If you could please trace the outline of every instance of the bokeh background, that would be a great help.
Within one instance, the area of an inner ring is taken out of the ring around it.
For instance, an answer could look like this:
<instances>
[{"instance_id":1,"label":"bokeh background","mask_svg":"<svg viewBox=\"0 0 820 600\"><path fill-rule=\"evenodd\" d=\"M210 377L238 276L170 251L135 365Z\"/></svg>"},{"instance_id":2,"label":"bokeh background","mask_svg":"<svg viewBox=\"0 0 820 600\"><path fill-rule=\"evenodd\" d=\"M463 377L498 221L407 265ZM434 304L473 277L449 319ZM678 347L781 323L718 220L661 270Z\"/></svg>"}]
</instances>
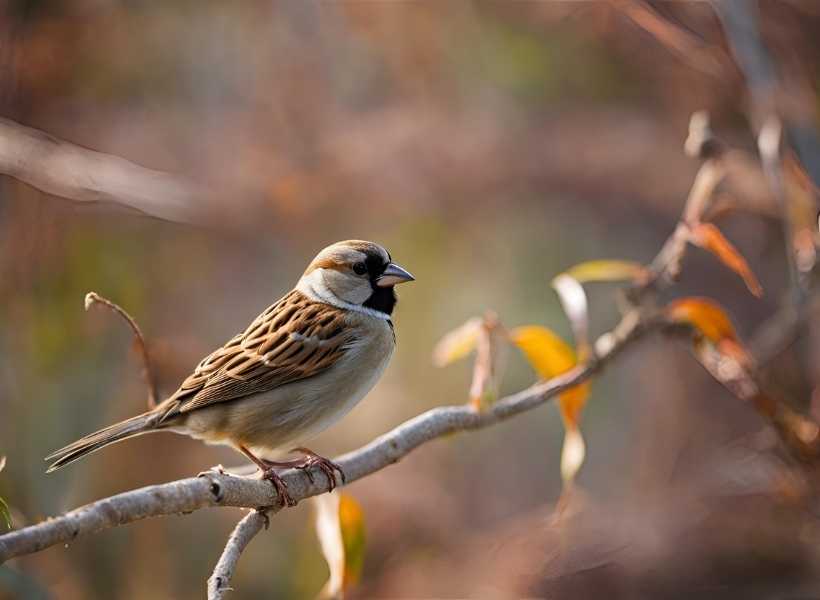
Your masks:
<instances>
[{"instance_id":1,"label":"bokeh background","mask_svg":"<svg viewBox=\"0 0 820 600\"><path fill-rule=\"evenodd\" d=\"M83 311L84 293L93 290L126 307L146 332L161 389L170 393L202 356L231 336L292 286L317 250L338 239L361 238L381 242L418 282L402 287L395 321L399 348L384 378L354 412L312 444L324 455L351 450L427 408L467 400L470 361L436 370L429 357L438 338L467 319L493 308L506 325L546 324L571 340L570 328L549 285L550 277L580 261L603 257L650 261L674 227L699 164L682 152L690 113L706 108L719 135L736 147L754 151L744 77L732 63L717 75L690 53L674 51L609 2L318 2L314 1L168 2L13 0L0 7L0 115L148 167L186 175L220 191L207 225L169 223L104 205L82 206L5 178L0 183L0 453L9 459L0 486L19 526L120 491L192 475L215 464L241 465L241 456L173 435L147 436L112 447L53 475L44 475L44 455L90 431L144 409L146 393L126 327L104 310ZM397 464L347 488L364 508L367 527L366 570L352 597L700 597L818 597L819 523L757 481L773 468L764 450L767 432L758 416L715 383L692 358L687 343L656 337L643 341L596 378L583 422L588 452L572 505L559 513L561 421L552 403L494 428L430 443ZM218 509L131 524L0 566L0 598L198 598L240 510ZM764 211L731 213L720 227L748 259L768 293L759 301L712 257L693 249L674 293L714 296L730 311L743 338L778 307L787 279L780 224ZM327 577L307 502L280 515L248 548L234 577L232 598L313 598ZM761 2L763 32L781 67L815 86L820 55L820 12L813 2ZM718 21L708 3L654 3L659 12L730 56ZM592 330L602 333L618 319L612 285L592 289ZM776 368L796 398L809 398L799 356L789 353ZM537 378L520 356L512 352L502 392L521 390Z\"/></svg>"}]
</instances>

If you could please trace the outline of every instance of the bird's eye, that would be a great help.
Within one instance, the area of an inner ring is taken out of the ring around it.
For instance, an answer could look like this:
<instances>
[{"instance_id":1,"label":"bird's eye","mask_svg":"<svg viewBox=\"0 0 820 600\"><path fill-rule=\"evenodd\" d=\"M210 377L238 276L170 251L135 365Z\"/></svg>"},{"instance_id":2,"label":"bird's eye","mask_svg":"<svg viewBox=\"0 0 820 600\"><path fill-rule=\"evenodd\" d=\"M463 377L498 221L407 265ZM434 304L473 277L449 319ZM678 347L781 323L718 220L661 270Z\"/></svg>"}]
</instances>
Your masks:
<instances>
[{"instance_id":1,"label":"bird's eye","mask_svg":"<svg viewBox=\"0 0 820 600\"><path fill-rule=\"evenodd\" d=\"M353 269L356 274L361 275L365 274L367 272L367 268L365 264L366 263L360 262L353 264Z\"/></svg>"}]
</instances>

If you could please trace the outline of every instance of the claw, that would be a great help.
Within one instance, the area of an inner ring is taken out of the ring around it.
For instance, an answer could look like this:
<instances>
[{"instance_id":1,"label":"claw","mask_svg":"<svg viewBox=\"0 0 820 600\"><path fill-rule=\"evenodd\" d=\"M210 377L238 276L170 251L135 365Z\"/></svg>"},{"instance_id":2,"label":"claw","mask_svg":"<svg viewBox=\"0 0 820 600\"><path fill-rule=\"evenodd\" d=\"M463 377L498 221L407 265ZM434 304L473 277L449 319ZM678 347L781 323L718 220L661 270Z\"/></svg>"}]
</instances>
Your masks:
<instances>
[{"instance_id":1,"label":"claw","mask_svg":"<svg viewBox=\"0 0 820 600\"><path fill-rule=\"evenodd\" d=\"M327 479L329 484L328 491L333 491L337 486L335 471L339 473L343 484L346 483L346 477L343 471L339 465L331 460L316 454L306 448L300 447L292 450L292 452L300 452L305 454L305 458L301 464L295 467L304 471L313 484L314 479L310 469L315 466L320 469Z\"/></svg>"},{"instance_id":2,"label":"claw","mask_svg":"<svg viewBox=\"0 0 820 600\"><path fill-rule=\"evenodd\" d=\"M276 471L273 467L261 471L261 478L270 481L273 485L282 503L283 508L286 506L291 507L296 506L297 503L291 497L288 492L286 483Z\"/></svg>"}]
</instances>

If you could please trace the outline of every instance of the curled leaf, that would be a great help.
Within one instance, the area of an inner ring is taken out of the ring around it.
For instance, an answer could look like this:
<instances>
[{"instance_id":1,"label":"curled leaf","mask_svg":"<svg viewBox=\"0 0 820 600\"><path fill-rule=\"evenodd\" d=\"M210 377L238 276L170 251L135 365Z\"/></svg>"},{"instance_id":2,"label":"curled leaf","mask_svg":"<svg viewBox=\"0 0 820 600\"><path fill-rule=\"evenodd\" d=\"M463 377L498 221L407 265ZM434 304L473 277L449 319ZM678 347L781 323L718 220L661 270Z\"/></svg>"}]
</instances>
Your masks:
<instances>
[{"instance_id":1,"label":"curled leaf","mask_svg":"<svg viewBox=\"0 0 820 600\"><path fill-rule=\"evenodd\" d=\"M517 328L511 331L510 338L523 352L530 363L542 379L549 379L572 369L577 363L576 354L570 346L548 328L532 325ZM584 460L585 454L585 445L579 429L580 414L590 393L590 384L585 382L566 390L559 395L558 404L565 430L565 435L561 458L561 472L563 480L566 484L571 483Z\"/></svg>"},{"instance_id":2,"label":"curled leaf","mask_svg":"<svg viewBox=\"0 0 820 600\"><path fill-rule=\"evenodd\" d=\"M727 240L716 226L710 223L698 223L690 227L689 238L690 242L714 254L721 262L740 276L751 293L757 297L761 297L763 292L762 286L744 258L734 246Z\"/></svg>"},{"instance_id":3,"label":"curled leaf","mask_svg":"<svg viewBox=\"0 0 820 600\"><path fill-rule=\"evenodd\" d=\"M561 472L562 478L565 483L571 483L585 460L585 443L579 427L571 427L566 429L562 448L561 459Z\"/></svg>"},{"instance_id":4,"label":"curled leaf","mask_svg":"<svg viewBox=\"0 0 820 600\"><path fill-rule=\"evenodd\" d=\"M314 500L316 508L316 529L322 551L328 564L330 575L328 581L320 593L320 598L343 598L345 591L357 583L360 577L363 563L365 544L364 515L359 503L351 495L332 492L316 496Z\"/></svg>"},{"instance_id":5,"label":"curled leaf","mask_svg":"<svg viewBox=\"0 0 820 600\"><path fill-rule=\"evenodd\" d=\"M567 270L565 274L581 283L596 282L629 281L640 283L648 277L650 271L643 265L634 261L620 260L596 260L580 263Z\"/></svg>"},{"instance_id":6,"label":"curled leaf","mask_svg":"<svg viewBox=\"0 0 820 600\"><path fill-rule=\"evenodd\" d=\"M692 326L706 339L712 343L716 348L725 354L730 355L744 365L750 364L751 359L739 339L734 327L724 309L715 302L707 298L687 297L671 302L666 308L666 316L671 322L685 324Z\"/></svg>"},{"instance_id":7,"label":"curled leaf","mask_svg":"<svg viewBox=\"0 0 820 600\"><path fill-rule=\"evenodd\" d=\"M588 330L589 326L587 298L582 286L576 279L566 274L561 274L553 279L552 284L558 295L565 312L570 320L578 351L581 360L585 360L591 355L591 349L588 338Z\"/></svg>"},{"instance_id":8,"label":"curled leaf","mask_svg":"<svg viewBox=\"0 0 820 600\"><path fill-rule=\"evenodd\" d=\"M469 320L462 325L446 334L438 343L435 348L433 354L433 361L436 366L442 367L465 357L477 347L479 335L482 327L482 320L479 316Z\"/></svg>"}]
</instances>

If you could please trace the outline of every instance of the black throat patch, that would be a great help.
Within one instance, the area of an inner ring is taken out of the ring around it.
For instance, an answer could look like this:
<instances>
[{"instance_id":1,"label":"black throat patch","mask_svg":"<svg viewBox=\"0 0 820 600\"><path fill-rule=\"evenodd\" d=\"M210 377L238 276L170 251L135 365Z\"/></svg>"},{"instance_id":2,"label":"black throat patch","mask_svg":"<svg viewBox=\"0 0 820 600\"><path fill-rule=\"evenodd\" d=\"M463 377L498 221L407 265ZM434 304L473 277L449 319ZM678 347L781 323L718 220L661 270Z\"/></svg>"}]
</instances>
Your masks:
<instances>
[{"instance_id":1,"label":"black throat patch","mask_svg":"<svg viewBox=\"0 0 820 600\"><path fill-rule=\"evenodd\" d=\"M370 297L363 304L363 306L391 315L397 302L397 298L393 286L381 287L376 284L378 277L382 275L387 266L382 255L377 252L369 252L365 264L367 265L372 292Z\"/></svg>"},{"instance_id":2,"label":"black throat patch","mask_svg":"<svg viewBox=\"0 0 820 600\"><path fill-rule=\"evenodd\" d=\"M397 298L393 286L385 287L378 287L375 282L371 281L371 286L373 290L370 297L363 304L363 306L391 315L397 302Z\"/></svg>"}]
</instances>

